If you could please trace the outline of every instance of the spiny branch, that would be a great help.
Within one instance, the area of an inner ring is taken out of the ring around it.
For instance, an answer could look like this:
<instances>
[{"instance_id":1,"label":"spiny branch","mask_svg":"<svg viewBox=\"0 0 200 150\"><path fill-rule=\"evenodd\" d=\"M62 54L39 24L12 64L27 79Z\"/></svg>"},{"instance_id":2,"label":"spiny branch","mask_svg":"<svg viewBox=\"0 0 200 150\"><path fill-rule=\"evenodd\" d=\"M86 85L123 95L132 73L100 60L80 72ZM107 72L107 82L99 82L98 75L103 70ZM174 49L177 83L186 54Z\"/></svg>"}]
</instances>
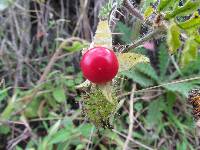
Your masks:
<instances>
[{"instance_id":1,"label":"spiny branch","mask_svg":"<svg viewBox=\"0 0 200 150\"><path fill-rule=\"evenodd\" d=\"M144 18L142 14L135 8L134 7L129 0L124 0L124 4L125 8L127 8L131 15L132 15L136 17L142 21L144 21Z\"/></svg>"},{"instance_id":2,"label":"spiny branch","mask_svg":"<svg viewBox=\"0 0 200 150\"><path fill-rule=\"evenodd\" d=\"M167 30L163 27L160 27L154 30L148 34L146 35L142 38L136 41L131 44L125 49L121 52L128 52L128 51L137 47L141 45L146 41L148 41L153 38L157 36L163 35L166 31Z\"/></svg>"}]
</instances>

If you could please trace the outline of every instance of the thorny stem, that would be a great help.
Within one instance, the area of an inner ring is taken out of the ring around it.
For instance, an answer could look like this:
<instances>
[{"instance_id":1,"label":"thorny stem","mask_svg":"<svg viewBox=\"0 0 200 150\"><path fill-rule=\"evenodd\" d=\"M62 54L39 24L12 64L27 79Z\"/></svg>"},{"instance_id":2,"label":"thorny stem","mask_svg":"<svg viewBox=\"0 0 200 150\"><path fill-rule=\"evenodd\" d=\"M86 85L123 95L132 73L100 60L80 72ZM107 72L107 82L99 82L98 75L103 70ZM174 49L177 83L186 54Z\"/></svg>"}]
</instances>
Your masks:
<instances>
[{"instance_id":1,"label":"thorny stem","mask_svg":"<svg viewBox=\"0 0 200 150\"><path fill-rule=\"evenodd\" d=\"M148 34L146 35L142 38L136 41L131 44L125 49L121 52L128 52L128 51L137 47L143 44L144 42L149 40L153 38L154 37L159 35L159 36L164 34L166 31L165 27L161 26L162 27L157 28Z\"/></svg>"},{"instance_id":2,"label":"thorny stem","mask_svg":"<svg viewBox=\"0 0 200 150\"><path fill-rule=\"evenodd\" d=\"M124 6L127 8L131 15L132 15L136 17L142 21L144 21L144 18L142 14L135 8L134 7L129 0L124 0Z\"/></svg>"}]
</instances>

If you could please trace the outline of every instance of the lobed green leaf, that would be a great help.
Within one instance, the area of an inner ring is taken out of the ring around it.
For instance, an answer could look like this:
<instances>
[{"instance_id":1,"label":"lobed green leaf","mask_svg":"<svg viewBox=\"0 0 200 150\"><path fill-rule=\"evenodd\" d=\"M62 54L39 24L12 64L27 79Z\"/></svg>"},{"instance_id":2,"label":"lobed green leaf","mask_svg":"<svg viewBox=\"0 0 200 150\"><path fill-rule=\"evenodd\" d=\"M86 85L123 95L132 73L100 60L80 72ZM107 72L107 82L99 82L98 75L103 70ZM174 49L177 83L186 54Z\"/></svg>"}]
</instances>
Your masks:
<instances>
[{"instance_id":1,"label":"lobed green leaf","mask_svg":"<svg viewBox=\"0 0 200 150\"><path fill-rule=\"evenodd\" d=\"M168 29L167 34L167 42L169 49L170 53L175 53L180 46L181 45L180 36L180 30L178 26L174 23L171 23Z\"/></svg>"}]
</instances>

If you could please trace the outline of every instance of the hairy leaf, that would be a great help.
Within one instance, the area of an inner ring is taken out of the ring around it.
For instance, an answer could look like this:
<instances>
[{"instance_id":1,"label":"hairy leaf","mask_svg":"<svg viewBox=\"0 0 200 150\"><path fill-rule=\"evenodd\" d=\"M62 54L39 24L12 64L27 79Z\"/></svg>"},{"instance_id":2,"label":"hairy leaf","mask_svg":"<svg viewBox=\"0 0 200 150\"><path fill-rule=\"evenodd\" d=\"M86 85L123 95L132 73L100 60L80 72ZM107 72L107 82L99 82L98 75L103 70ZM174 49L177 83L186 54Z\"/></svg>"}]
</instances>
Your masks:
<instances>
[{"instance_id":1,"label":"hairy leaf","mask_svg":"<svg viewBox=\"0 0 200 150\"><path fill-rule=\"evenodd\" d=\"M167 36L167 42L169 49L170 53L175 53L180 46L181 44L180 37L179 39L180 35L180 30L178 26L174 23L171 23L168 29Z\"/></svg>"},{"instance_id":2,"label":"hairy leaf","mask_svg":"<svg viewBox=\"0 0 200 150\"><path fill-rule=\"evenodd\" d=\"M150 64L141 63L135 66L135 68L140 72L144 74L149 77L155 81L158 81L158 77L157 74L154 69Z\"/></svg>"},{"instance_id":3,"label":"hairy leaf","mask_svg":"<svg viewBox=\"0 0 200 150\"><path fill-rule=\"evenodd\" d=\"M159 12L166 8L167 7L173 2L175 1L173 0L160 0L159 4L157 8Z\"/></svg>"},{"instance_id":4,"label":"hairy leaf","mask_svg":"<svg viewBox=\"0 0 200 150\"><path fill-rule=\"evenodd\" d=\"M181 66L183 67L188 64L192 61L195 61L197 59L198 55L198 46L196 42L192 39L191 38L187 40L182 53L181 58Z\"/></svg>"},{"instance_id":5,"label":"hairy leaf","mask_svg":"<svg viewBox=\"0 0 200 150\"><path fill-rule=\"evenodd\" d=\"M98 24L96 32L94 38L94 46L103 46L107 48L112 49L112 36L108 23L107 19L106 21L100 21Z\"/></svg>"},{"instance_id":6,"label":"hairy leaf","mask_svg":"<svg viewBox=\"0 0 200 150\"><path fill-rule=\"evenodd\" d=\"M144 62L145 63L149 62L149 58L148 58L145 56L140 54L132 53L118 53L117 55L119 63L120 66L119 71L120 72L127 70L128 70L136 65L136 64Z\"/></svg>"},{"instance_id":7,"label":"hairy leaf","mask_svg":"<svg viewBox=\"0 0 200 150\"><path fill-rule=\"evenodd\" d=\"M159 124L161 122L162 116L162 112L160 111L164 110L165 106L163 99L157 99L159 100L155 100L150 103L148 107L147 117L146 120L147 118L146 122L149 128L153 128L154 126Z\"/></svg>"},{"instance_id":8,"label":"hairy leaf","mask_svg":"<svg viewBox=\"0 0 200 150\"><path fill-rule=\"evenodd\" d=\"M200 1L198 0L194 1L188 0L185 4L184 6L178 7L174 10L172 12L168 12L165 17L165 19L169 19L173 18L177 16L181 16L188 15L192 13L197 10L200 6Z\"/></svg>"},{"instance_id":9,"label":"hairy leaf","mask_svg":"<svg viewBox=\"0 0 200 150\"><path fill-rule=\"evenodd\" d=\"M160 73L160 77L162 80L167 70L169 63L169 57L166 46L163 44L161 46L160 44L159 51L159 57L158 55L159 59L159 65L158 63Z\"/></svg>"},{"instance_id":10,"label":"hairy leaf","mask_svg":"<svg viewBox=\"0 0 200 150\"><path fill-rule=\"evenodd\" d=\"M179 27L183 29L188 29L198 27L200 27L200 17L198 14L194 16L190 19L184 22L178 24Z\"/></svg>"},{"instance_id":11,"label":"hairy leaf","mask_svg":"<svg viewBox=\"0 0 200 150\"><path fill-rule=\"evenodd\" d=\"M200 73L200 66L199 68L200 64L200 58L199 56L196 60L196 61L191 62L185 65L183 65L185 66L181 68L181 70L182 74L186 75L186 76L194 74Z\"/></svg>"},{"instance_id":12,"label":"hairy leaf","mask_svg":"<svg viewBox=\"0 0 200 150\"><path fill-rule=\"evenodd\" d=\"M57 102L62 102L66 100L65 92L63 88L59 87L55 89L54 88L53 95L54 97Z\"/></svg>"},{"instance_id":13,"label":"hairy leaf","mask_svg":"<svg viewBox=\"0 0 200 150\"><path fill-rule=\"evenodd\" d=\"M122 35L120 35L121 40L127 44L131 43L131 37L132 33L131 28L127 27L126 25L119 21L117 24L116 28L117 32L122 33Z\"/></svg>"},{"instance_id":14,"label":"hairy leaf","mask_svg":"<svg viewBox=\"0 0 200 150\"><path fill-rule=\"evenodd\" d=\"M182 83L178 83L167 85L162 86L164 87L170 91L174 92L178 92L186 97L188 96L188 92L193 89L197 87L196 82L192 83L194 82L186 82Z\"/></svg>"},{"instance_id":15,"label":"hairy leaf","mask_svg":"<svg viewBox=\"0 0 200 150\"><path fill-rule=\"evenodd\" d=\"M131 69L130 71L125 71L121 73L123 75L129 78L130 79L131 79L140 85L140 86L145 87L153 86L155 84L154 81L147 76L140 72L135 69Z\"/></svg>"}]
</instances>

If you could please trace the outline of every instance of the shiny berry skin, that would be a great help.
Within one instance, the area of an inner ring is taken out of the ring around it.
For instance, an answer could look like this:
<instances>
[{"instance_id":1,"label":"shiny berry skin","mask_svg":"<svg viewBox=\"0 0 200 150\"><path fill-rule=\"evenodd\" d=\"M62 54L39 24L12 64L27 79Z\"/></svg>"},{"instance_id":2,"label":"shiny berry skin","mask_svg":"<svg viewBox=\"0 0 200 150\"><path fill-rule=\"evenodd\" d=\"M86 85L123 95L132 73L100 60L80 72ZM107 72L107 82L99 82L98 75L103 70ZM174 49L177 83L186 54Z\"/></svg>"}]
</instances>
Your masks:
<instances>
[{"instance_id":1,"label":"shiny berry skin","mask_svg":"<svg viewBox=\"0 0 200 150\"><path fill-rule=\"evenodd\" d=\"M99 84L105 83L112 80L116 75L118 71L119 66L117 58L114 52L104 47L95 47L91 49L90 49L84 54L80 63L81 69L85 78L94 83Z\"/></svg>"}]
</instances>

